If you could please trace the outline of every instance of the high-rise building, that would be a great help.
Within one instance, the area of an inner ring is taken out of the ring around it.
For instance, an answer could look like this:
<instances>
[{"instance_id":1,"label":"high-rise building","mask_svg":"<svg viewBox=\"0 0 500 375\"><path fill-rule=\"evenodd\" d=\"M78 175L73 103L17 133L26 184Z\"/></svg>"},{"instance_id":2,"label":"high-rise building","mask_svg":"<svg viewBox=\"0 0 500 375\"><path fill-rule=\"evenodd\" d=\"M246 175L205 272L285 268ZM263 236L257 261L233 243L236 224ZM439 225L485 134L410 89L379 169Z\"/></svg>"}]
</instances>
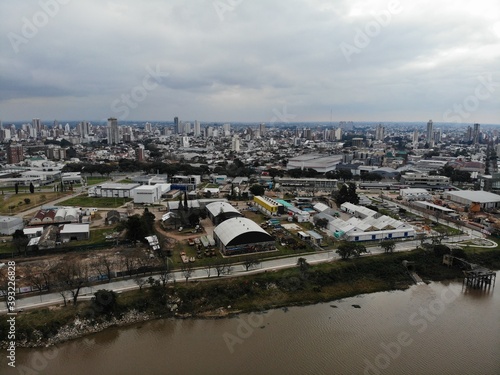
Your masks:
<instances>
[{"instance_id":1,"label":"high-rise building","mask_svg":"<svg viewBox=\"0 0 500 375\"><path fill-rule=\"evenodd\" d=\"M341 129L340 127L335 130L335 139L337 140L341 140L342 138L342 127Z\"/></svg>"},{"instance_id":2,"label":"high-rise building","mask_svg":"<svg viewBox=\"0 0 500 375\"><path fill-rule=\"evenodd\" d=\"M181 137L181 142L180 147L187 148L189 147L189 138L188 136L185 136Z\"/></svg>"},{"instance_id":3,"label":"high-rise building","mask_svg":"<svg viewBox=\"0 0 500 375\"><path fill-rule=\"evenodd\" d=\"M434 132L433 128L433 124L432 120L429 120L427 124L426 140L428 143L432 143L433 141L433 134Z\"/></svg>"},{"instance_id":4,"label":"high-rise building","mask_svg":"<svg viewBox=\"0 0 500 375\"><path fill-rule=\"evenodd\" d=\"M174 117L174 131L176 134L180 134L179 129L179 119L178 117Z\"/></svg>"},{"instance_id":5,"label":"high-rise building","mask_svg":"<svg viewBox=\"0 0 500 375\"><path fill-rule=\"evenodd\" d=\"M259 128L259 132L261 137L263 137L266 133L266 124L264 123L260 123Z\"/></svg>"},{"instance_id":6,"label":"high-rise building","mask_svg":"<svg viewBox=\"0 0 500 375\"><path fill-rule=\"evenodd\" d=\"M195 120L194 124L194 128L193 133L194 131L194 137L199 137L201 134L201 129L200 122L196 120Z\"/></svg>"},{"instance_id":7,"label":"high-rise building","mask_svg":"<svg viewBox=\"0 0 500 375\"><path fill-rule=\"evenodd\" d=\"M472 137L473 144L477 144L479 142L480 128L480 124L476 123L474 124L473 135L473 139Z\"/></svg>"},{"instance_id":8,"label":"high-rise building","mask_svg":"<svg viewBox=\"0 0 500 375\"><path fill-rule=\"evenodd\" d=\"M78 134L82 137L80 138L87 138L90 133L90 123L86 121L83 121L78 124L77 129Z\"/></svg>"},{"instance_id":9,"label":"high-rise building","mask_svg":"<svg viewBox=\"0 0 500 375\"><path fill-rule=\"evenodd\" d=\"M440 143L442 139L442 133L441 129L438 128L434 133L434 142L436 143Z\"/></svg>"},{"instance_id":10,"label":"high-rise building","mask_svg":"<svg viewBox=\"0 0 500 375\"><path fill-rule=\"evenodd\" d=\"M223 136L228 137L230 135L231 129L231 125L228 123L224 123L226 124L223 124L222 128Z\"/></svg>"},{"instance_id":11,"label":"high-rise building","mask_svg":"<svg viewBox=\"0 0 500 375\"><path fill-rule=\"evenodd\" d=\"M240 150L240 143L239 136L236 134L235 134L232 139L232 145L231 150L235 152L239 152Z\"/></svg>"},{"instance_id":12,"label":"high-rise building","mask_svg":"<svg viewBox=\"0 0 500 375\"><path fill-rule=\"evenodd\" d=\"M118 144L120 140L120 137L118 125L118 120L115 118L108 118L108 126L107 130L108 134L108 144Z\"/></svg>"},{"instance_id":13,"label":"high-rise building","mask_svg":"<svg viewBox=\"0 0 500 375\"><path fill-rule=\"evenodd\" d=\"M32 121L32 125L35 130L36 128L36 133L39 134L42 130L42 124L40 119L38 118L33 118Z\"/></svg>"},{"instance_id":14,"label":"high-rise building","mask_svg":"<svg viewBox=\"0 0 500 375\"><path fill-rule=\"evenodd\" d=\"M376 133L375 138L377 140L383 140L385 137L385 127L381 124L379 124L376 129Z\"/></svg>"},{"instance_id":15,"label":"high-rise building","mask_svg":"<svg viewBox=\"0 0 500 375\"><path fill-rule=\"evenodd\" d=\"M7 158L8 164L16 164L24 160L23 148L22 145L18 144L12 144L8 146L7 151Z\"/></svg>"},{"instance_id":16,"label":"high-rise building","mask_svg":"<svg viewBox=\"0 0 500 375\"><path fill-rule=\"evenodd\" d=\"M137 149L136 151L136 155L137 161L142 162L145 160L145 148L143 144L139 144Z\"/></svg>"}]
</instances>

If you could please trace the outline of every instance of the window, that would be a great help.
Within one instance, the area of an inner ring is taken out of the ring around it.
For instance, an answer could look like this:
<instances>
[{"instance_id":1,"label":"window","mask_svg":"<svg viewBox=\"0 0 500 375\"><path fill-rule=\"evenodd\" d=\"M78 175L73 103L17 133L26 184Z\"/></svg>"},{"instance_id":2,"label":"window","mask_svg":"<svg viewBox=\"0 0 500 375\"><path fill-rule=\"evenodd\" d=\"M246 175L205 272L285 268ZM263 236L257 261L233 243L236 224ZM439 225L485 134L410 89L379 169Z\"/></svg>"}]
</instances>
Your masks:
<instances>
[{"instance_id":1,"label":"window","mask_svg":"<svg viewBox=\"0 0 500 375\"><path fill-rule=\"evenodd\" d=\"M408 232L404 232L404 237L408 237Z\"/></svg>"},{"instance_id":2,"label":"window","mask_svg":"<svg viewBox=\"0 0 500 375\"><path fill-rule=\"evenodd\" d=\"M376 235L372 235L372 240L375 240L376 239Z\"/></svg>"},{"instance_id":3,"label":"window","mask_svg":"<svg viewBox=\"0 0 500 375\"><path fill-rule=\"evenodd\" d=\"M388 238L392 238L392 233L389 233L388 236Z\"/></svg>"},{"instance_id":4,"label":"window","mask_svg":"<svg viewBox=\"0 0 500 375\"><path fill-rule=\"evenodd\" d=\"M356 236L355 239L355 241L359 241L359 236Z\"/></svg>"}]
</instances>

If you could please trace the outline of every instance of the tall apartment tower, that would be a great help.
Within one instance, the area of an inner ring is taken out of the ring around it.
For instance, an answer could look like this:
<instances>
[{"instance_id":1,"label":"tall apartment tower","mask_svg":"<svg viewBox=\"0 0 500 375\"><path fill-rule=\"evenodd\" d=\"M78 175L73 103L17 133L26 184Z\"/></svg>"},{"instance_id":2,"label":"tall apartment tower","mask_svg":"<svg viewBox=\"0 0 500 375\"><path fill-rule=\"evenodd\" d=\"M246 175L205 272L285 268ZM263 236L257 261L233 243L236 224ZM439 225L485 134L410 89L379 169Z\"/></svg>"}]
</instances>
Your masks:
<instances>
[{"instance_id":1,"label":"tall apartment tower","mask_svg":"<svg viewBox=\"0 0 500 375\"><path fill-rule=\"evenodd\" d=\"M385 127L381 124L379 124L376 129L376 133L375 138L377 140L383 140L385 137Z\"/></svg>"},{"instance_id":2,"label":"tall apartment tower","mask_svg":"<svg viewBox=\"0 0 500 375\"><path fill-rule=\"evenodd\" d=\"M240 152L240 143L239 136L236 134L235 134L232 139L232 145L231 150L235 152Z\"/></svg>"},{"instance_id":3,"label":"tall apartment tower","mask_svg":"<svg viewBox=\"0 0 500 375\"><path fill-rule=\"evenodd\" d=\"M261 137L263 137L265 135L266 131L266 124L264 123L260 123L259 128L259 132Z\"/></svg>"},{"instance_id":4,"label":"tall apartment tower","mask_svg":"<svg viewBox=\"0 0 500 375\"><path fill-rule=\"evenodd\" d=\"M177 134L181 133L179 131L179 119L176 115L176 117L174 117L174 132Z\"/></svg>"},{"instance_id":5,"label":"tall apartment tower","mask_svg":"<svg viewBox=\"0 0 500 375\"><path fill-rule=\"evenodd\" d=\"M201 129L200 122L196 120L195 119L194 126L193 133L194 131L194 137L199 137L201 134Z\"/></svg>"},{"instance_id":6,"label":"tall apartment tower","mask_svg":"<svg viewBox=\"0 0 500 375\"><path fill-rule=\"evenodd\" d=\"M465 141L468 142L473 140L473 128L470 126L468 126L467 129L465 136Z\"/></svg>"},{"instance_id":7,"label":"tall apartment tower","mask_svg":"<svg viewBox=\"0 0 500 375\"><path fill-rule=\"evenodd\" d=\"M108 126L107 130L108 134L108 144L118 144L120 140L118 124L118 120L115 118L108 118Z\"/></svg>"},{"instance_id":8,"label":"tall apartment tower","mask_svg":"<svg viewBox=\"0 0 500 375\"><path fill-rule=\"evenodd\" d=\"M143 144L139 144L137 149L136 152L136 157L138 162L142 162L145 161L145 147Z\"/></svg>"},{"instance_id":9,"label":"tall apartment tower","mask_svg":"<svg viewBox=\"0 0 500 375\"><path fill-rule=\"evenodd\" d=\"M33 118L32 121L32 125L35 130L36 128L36 133L39 134L42 130L42 124L40 119L38 118Z\"/></svg>"},{"instance_id":10,"label":"tall apartment tower","mask_svg":"<svg viewBox=\"0 0 500 375\"><path fill-rule=\"evenodd\" d=\"M8 164L16 164L24 160L23 149L22 145L18 144L12 144L8 146L7 151L7 160Z\"/></svg>"},{"instance_id":11,"label":"tall apartment tower","mask_svg":"<svg viewBox=\"0 0 500 375\"><path fill-rule=\"evenodd\" d=\"M225 123L224 125L223 123L223 136L227 136L226 137L230 135L231 129L231 125L229 123Z\"/></svg>"},{"instance_id":12,"label":"tall apartment tower","mask_svg":"<svg viewBox=\"0 0 500 375\"><path fill-rule=\"evenodd\" d=\"M433 137L434 133L433 124L432 120L429 120L429 122L427 124L426 140L428 143L432 143L433 141Z\"/></svg>"},{"instance_id":13,"label":"tall apartment tower","mask_svg":"<svg viewBox=\"0 0 500 375\"><path fill-rule=\"evenodd\" d=\"M473 144L477 144L479 141L480 128L480 124L476 123L474 124L473 135Z\"/></svg>"}]
</instances>

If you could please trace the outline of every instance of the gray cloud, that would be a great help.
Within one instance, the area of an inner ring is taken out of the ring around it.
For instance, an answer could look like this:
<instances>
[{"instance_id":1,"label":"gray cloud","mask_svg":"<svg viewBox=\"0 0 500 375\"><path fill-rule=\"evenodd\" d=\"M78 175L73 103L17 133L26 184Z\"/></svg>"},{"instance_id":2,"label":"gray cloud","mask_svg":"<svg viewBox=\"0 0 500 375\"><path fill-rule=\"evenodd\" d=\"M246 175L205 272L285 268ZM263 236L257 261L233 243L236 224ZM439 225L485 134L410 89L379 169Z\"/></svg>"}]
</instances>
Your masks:
<instances>
[{"instance_id":1,"label":"gray cloud","mask_svg":"<svg viewBox=\"0 0 500 375\"><path fill-rule=\"evenodd\" d=\"M358 29L366 32L376 19L374 14L387 13L390 1L319 1L293 0L286 2L257 0L236 2L203 0L183 1L71 1L59 7L58 11L24 43L17 46L17 53L11 42L13 33L23 38L22 28L26 20L33 21L42 4L59 0L24 1L6 0L0 3L0 117L5 120L28 120L32 117L79 119L101 119L113 114L112 103L141 84L150 67L160 66L162 72L168 73L128 115L128 119L170 120L176 115L183 119L198 119L204 121L271 121L274 109L281 109L286 103L289 113L297 114L296 121L329 121L331 110L335 120L413 121L442 120L444 111L474 93L480 75L491 73L496 82L500 82L498 60L500 53L500 6L493 0L479 0L475 2L445 0L438 2L401 0L399 12L377 30L374 36L348 60L342 50L342 43L354 46ZM500 86L488 100L482 101L469 120L486 123L499 123ZM226 4L222 18L214 5Z\"/></svg>"}]
</instances>

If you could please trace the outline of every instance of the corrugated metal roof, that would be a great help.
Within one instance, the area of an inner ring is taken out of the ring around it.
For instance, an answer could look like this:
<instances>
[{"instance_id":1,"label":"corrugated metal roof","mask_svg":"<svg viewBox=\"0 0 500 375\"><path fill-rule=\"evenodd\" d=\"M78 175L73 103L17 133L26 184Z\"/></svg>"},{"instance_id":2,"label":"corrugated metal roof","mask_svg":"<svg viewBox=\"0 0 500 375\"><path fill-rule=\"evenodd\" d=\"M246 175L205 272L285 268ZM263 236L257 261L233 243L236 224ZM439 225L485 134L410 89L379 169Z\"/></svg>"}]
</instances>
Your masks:
<instances>
[{"instance_id":1,"label":"corrugated metal roof","mask_svg":"<svg viewBox=\"0 0 500 375\"><path fill-rule=\"evenodd\" d=\"M252 220L242 217L233 218L226 220L217 226L214 230L214 232L222 243L226 245L235 238L242 234L250 232L256 232L265 234L269 236L269 234Z\"/></svg>"},{"instance_id":2,"label":"corrugated metal roof","mask_svg":"<svg viewBox=\"0 0 500 375\"><path fill-rule=\"evenodd\" d=\"M454 196L465 199L472 201L470 202L487 203L500 202L500 195L484 191L472 191L465 190L461 191L450 191L445 193L448 195Z\"/></svg>"},{"instance_id":3,"label":"corrugated metal roof","mask_svg":"<svg viewBox=\"0 0 500 375\"><path fill-rule=\"evenodd\" d=\"M212 216L217 217L221 212L224 213L230 213L228 212L236 213L240 214L240 212L230 204L226 202L214 202L207 205L206 204L206 209L209 211Z\"/></svg>"}]
</instances>

